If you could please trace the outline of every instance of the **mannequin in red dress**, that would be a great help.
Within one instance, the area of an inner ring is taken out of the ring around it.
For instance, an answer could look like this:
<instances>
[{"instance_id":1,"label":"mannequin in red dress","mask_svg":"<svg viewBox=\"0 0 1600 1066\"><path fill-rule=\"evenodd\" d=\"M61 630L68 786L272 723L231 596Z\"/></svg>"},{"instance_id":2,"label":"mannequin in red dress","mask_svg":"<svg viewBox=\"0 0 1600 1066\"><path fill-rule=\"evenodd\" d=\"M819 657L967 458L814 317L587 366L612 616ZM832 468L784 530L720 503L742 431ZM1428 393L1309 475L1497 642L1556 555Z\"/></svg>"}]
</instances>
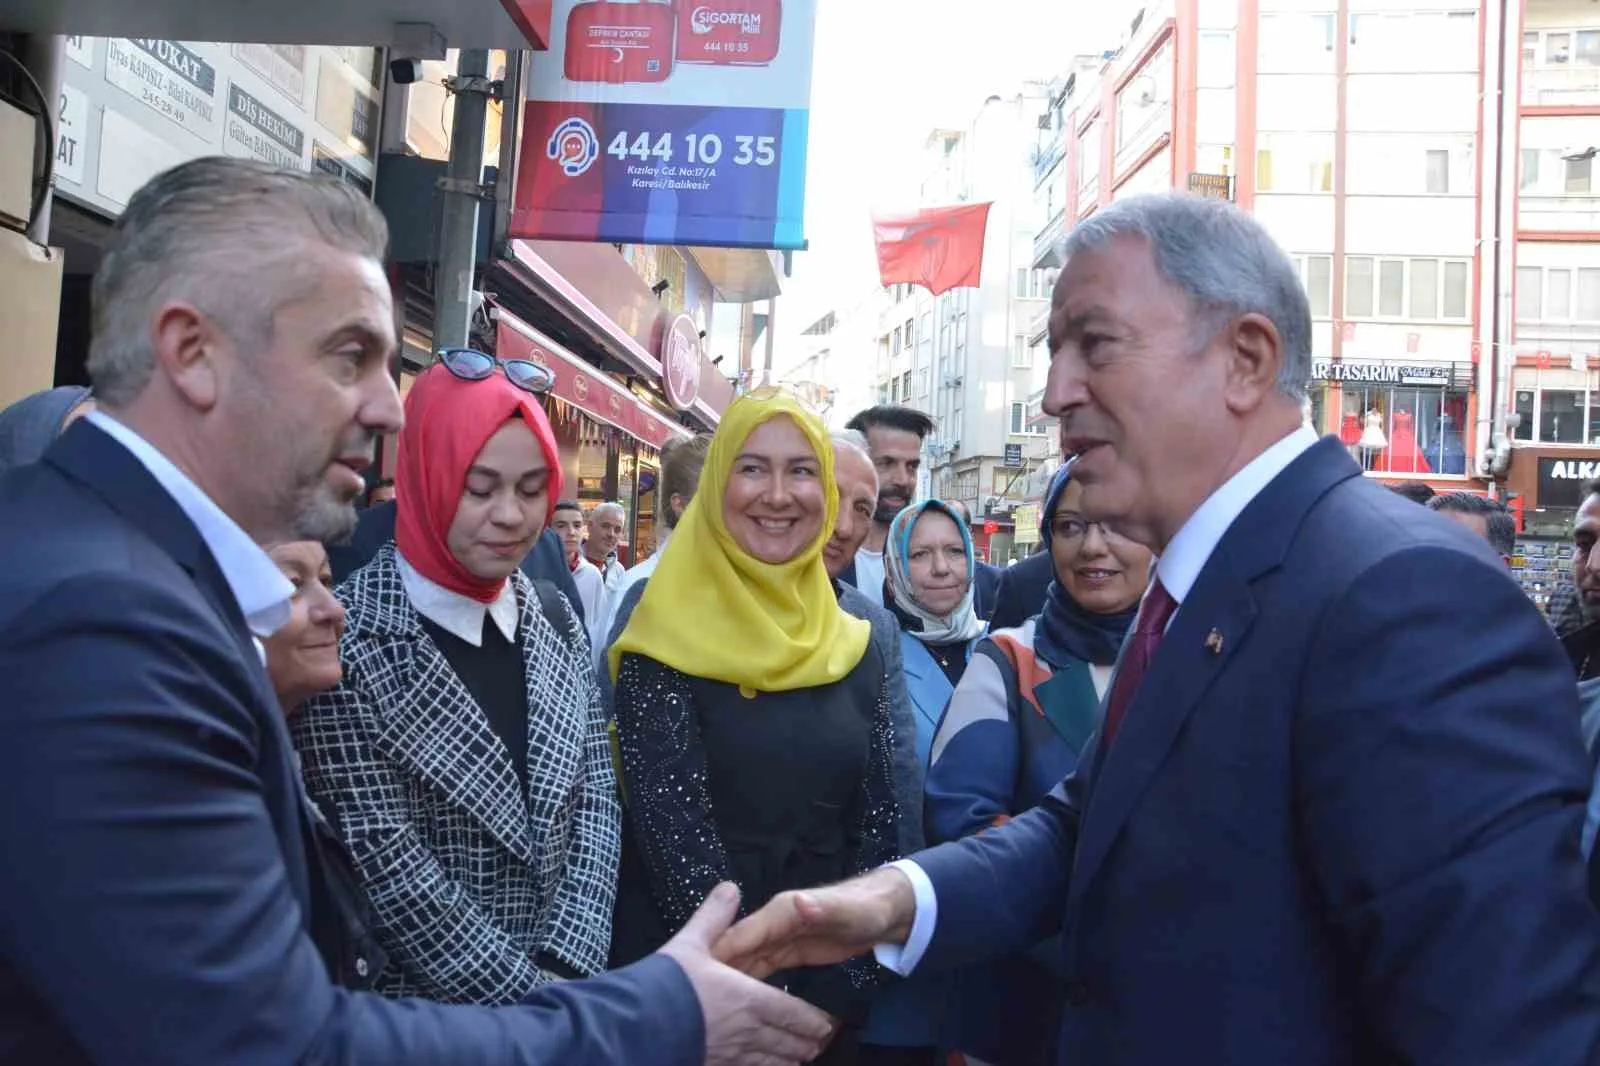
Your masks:
<instances>
[{"instance_id":1,"label":"mannequin in red dress","mask_svg":"<svg viewBox=\"0 0 1600 1066\"><path fill-rule=\"evenodd\" d=\"M1413 415L1405 410L1394 413L1392 433L1388 445L1381 453L1378 469L1393 473L1431 473L1431 468L1417 444Z\"/></svg>"}]
</instances>

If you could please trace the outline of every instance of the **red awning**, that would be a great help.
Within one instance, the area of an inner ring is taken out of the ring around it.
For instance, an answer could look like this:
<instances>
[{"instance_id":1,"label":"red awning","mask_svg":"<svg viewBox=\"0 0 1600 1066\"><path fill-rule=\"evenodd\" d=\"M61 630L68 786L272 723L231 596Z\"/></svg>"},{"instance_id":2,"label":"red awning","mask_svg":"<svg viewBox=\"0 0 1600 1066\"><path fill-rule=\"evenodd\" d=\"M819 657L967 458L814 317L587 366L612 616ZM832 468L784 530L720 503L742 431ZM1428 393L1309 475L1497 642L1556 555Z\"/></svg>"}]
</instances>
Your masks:
<instances>
[{"instance_id":1,"label":"red awning","mask_svg":"<svg viewBox=\"0 0 1600 1066\"><path fill-rule=\"evenodd\" d=\"M583 292L581 288L548 262L529 241L515 240L509 244L509 259L504 261L534 293L551 296L556 307L568 312L573 321L634 370L652 382L658 382L661 374L661 361ZM639 286L648 300L650 313L647 325L653 331L660 306L639 280ZM633 268L625 266L619 255L616 260L630 275Z\"/></svg>"},{"instance_id":2,"label":"red awning","mask_svg":"<svg viewBox=\"0 0 1600 1066\"><path fill-rule=\"evenodd\" d=\"M674 437L689 437L689 431L646 404L614 379L586 363L539 331L498 307L494 312L497 323L497 355L503 359L525 359L550 367L555 373L554 395L598 420L614 427L658 449Z\"/></svg>"}]
</instances>

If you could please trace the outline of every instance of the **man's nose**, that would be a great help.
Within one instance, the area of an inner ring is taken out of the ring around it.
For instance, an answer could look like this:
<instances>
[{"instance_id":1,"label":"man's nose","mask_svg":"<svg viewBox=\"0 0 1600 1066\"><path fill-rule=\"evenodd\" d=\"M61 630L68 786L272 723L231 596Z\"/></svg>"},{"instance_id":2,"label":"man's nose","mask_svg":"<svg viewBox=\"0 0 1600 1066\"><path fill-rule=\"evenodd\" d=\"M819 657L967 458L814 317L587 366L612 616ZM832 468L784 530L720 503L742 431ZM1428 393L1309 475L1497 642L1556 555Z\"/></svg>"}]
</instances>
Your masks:
<instances>
[{"instance_id":1,"label":"man's nose","mask_svg":"<svg viewBox=\"0 0 1600 1066\"><path fill-rule=\"evenodd\" d=\"M377 372L372 374L360 414L361 424L372 432L385 435L399 432L404 422L403 402L386 364Z\"/></svg>"},{"instance_id":2,"label":"man's nose","mask_svg":"<svg viewBox=\"0 0 1600 1066\"><path fill-rule=\"evenodd\" d=\"M1087 402L1087 388L1081 359L1067 346L1052 355L1041 405L1043 412L1056 418Z\"/></svg>"}]
</instances>

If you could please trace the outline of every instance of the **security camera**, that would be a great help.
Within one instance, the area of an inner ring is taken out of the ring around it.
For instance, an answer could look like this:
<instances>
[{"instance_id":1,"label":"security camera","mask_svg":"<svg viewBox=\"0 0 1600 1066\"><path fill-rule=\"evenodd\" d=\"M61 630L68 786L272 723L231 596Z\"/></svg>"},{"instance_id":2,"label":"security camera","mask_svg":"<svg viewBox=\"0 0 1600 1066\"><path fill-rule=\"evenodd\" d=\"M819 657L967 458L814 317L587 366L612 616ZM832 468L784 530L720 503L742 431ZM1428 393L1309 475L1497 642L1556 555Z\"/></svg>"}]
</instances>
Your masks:
<instances>
[{"instance_id":1,"label":"security camera","mask_svg":"<svg viewBox=\"0 0 1600 1066\"><path fill-rule=\"evenodd\" d=\"M391 79L395 84L409 85L423 80L423 69L421 60L413 58L397 58L392 60L389 65Z\"/></svg>"}]
</instances>

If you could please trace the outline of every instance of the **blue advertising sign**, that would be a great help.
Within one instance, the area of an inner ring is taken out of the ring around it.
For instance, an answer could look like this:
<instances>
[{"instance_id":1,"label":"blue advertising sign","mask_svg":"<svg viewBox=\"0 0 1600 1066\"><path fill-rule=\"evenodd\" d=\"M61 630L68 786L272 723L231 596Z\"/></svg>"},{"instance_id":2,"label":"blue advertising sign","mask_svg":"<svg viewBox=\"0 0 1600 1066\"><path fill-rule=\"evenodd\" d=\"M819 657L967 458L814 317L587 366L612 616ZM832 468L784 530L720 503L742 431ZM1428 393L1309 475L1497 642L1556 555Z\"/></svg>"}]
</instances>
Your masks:
<instances>
[{"instance_id":1,"label":"blue advertising sign","mask_svg":"<svg viewBox=\"0 0 1600 1066\"><path fill-rule=\"evenodd\" d=\"M556 0L550 52L537 54L530 74L511 227L513 237L592 241L792 249L803 248L804 189L815 0Z\"/></svg>"}]
</instances>

